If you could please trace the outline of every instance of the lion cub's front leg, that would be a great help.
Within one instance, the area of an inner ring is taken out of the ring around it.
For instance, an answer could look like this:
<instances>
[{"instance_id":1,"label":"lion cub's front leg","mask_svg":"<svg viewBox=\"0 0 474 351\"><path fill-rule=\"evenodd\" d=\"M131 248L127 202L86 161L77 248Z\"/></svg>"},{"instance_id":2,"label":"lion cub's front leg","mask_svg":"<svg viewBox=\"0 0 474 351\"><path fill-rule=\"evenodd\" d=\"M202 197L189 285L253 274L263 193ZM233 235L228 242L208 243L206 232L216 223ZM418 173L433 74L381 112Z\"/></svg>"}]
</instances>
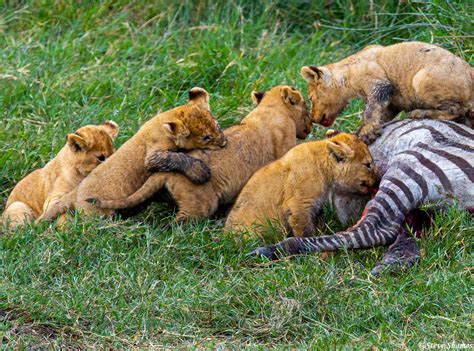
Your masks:
<instances>
[{"instance_id":1,"label":"lion cub's front leg","mask_svg":"<svg viewBox=\"0 0 474 351\"><path fill-rule=\"evenodd\" d=\"M67 207L62 203L60 199L47 199L43 208L43 213L36 219L36 223L44 220L52 220L64 213L67 209Z\"/></svg>"},{"instance_id":2,"label":"lion cub's front leg","mask_svg":"<svg viewBox=\"0 0 474 351\"><path fill-rule=\"evenodd\" d=\"M77 192L77 187L75 189L65 194L61 195L54 195L48 198L45 202L43 206L43 211L41 215L37 218L37 222L44 220L52 220L64 214L67 210L71 209L76 198Z\"/></svg>"},{"instance_id":3,"label":"lion cub's front leg","mask_svg":"<svg viewBox=\"0 0 474 351\"><path fill-rule=\"evenodd\" d=\"M145 161L145 166L149 171L156 172L177 172L181 173L190 179L193 183L202 184L210 180L211 174L210 168L201 160L180 152L164 151L157 151L148 156Z\"/></svg>"},{"instance_id":4,"label":"lion cub's front leg","mask_svg":"<svg viewBox=\"0 0 474 351\"><path fill-rule=\"evenodd\" d=\"M397 115L389 107L393 89L391 82L378 82L372 87L367 100L366 107L363 114L363 125L358 129L357 136L361 140L367 144L371 144L380 134L382 125Z\"/></svg>"},{"instance_id":5,"label":"lion cub's front leg","mask_svg":"<svg viewBox=\"0 0 474 351\"><path fill-rule=\"evenodd\" d=\"M297 237L303 237L314 236L316 233L316 228L322 224L319 217L322 211L322 203L314 200L320 197L321 193L318 191L311 191L310 186L301 188L307 192L295 191L294 196L287 202L288 210L288 214L287 221L293 235Z\"/></svg>"}]
</instances>

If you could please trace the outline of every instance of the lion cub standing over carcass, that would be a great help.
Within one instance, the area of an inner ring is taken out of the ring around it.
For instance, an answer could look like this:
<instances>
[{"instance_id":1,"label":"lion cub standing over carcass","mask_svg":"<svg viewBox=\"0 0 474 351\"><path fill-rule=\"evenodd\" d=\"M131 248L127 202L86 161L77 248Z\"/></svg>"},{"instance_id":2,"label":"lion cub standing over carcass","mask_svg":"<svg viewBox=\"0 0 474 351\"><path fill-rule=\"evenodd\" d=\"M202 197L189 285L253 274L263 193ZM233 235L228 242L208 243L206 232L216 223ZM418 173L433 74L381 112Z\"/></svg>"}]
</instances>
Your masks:
<instances>
[{"instance_id":1,"label":"lion cub standing over carcass","mask_svg":"<svg viewBox=\"0 0 474 351\"><path fill-rule=\"evenodd\" d=\"M253 176L245 186L239 196L227 219L225 226L225 231L247 229L256 234L262 234L267 221L278 221L289 235L300 237L311 236L315 234L315 222L320 219L324 205L330 201L329 197L331 193L352 194L368 194L377 179L376 168L366 144L359 140L353 135L342 133L331 138L319 141L309 142L296 146L280 159L261 169Z\"/></svg>"},{"instance_id":2,"label":"lion cub standing over carcass","mask_svg":"<svg viewBox=\"0 0 474 351\"><path fill-rule=\"evenodd\" d=\"M81 184L78 190L75 207L82 210L86 213L112 214L113 211L101 209L85 200L93 197L106 200L119 199L130 195L138 190L153 172L163 172L176 171L185 174L188 178L197 183L202 183L209 180L209 168L201 161L179 152L174 152L180 149L188 150L202 148L214 149L225 146L226 139L217 122L210 112L208 92L200 88L192 88L189 93L189 100L187 104L157 115L143 125L137 133L118 149L114 155L90 174Z\"/></svg>"},{"instance_id":3,"label":"lion cub standing over carcass","mask_svg":"<svg viewBox=\"0 0 474 351\"><path fill-rule=\"evenodd\" d=\"M185 177L177 173L152 175L140 190L128 198L115 201L101 201L100 206L107 208L125 208L134 206L144 201L164 186L178 205L177 221L207 217L215 213L219 205L232 203L250 177L260 168L285 154L288 150L296 145L296 137L303 139L311 132L312 122L304 99L299 92L288 86L278 86L265 93L257 92L252 93L253 100L257 103L257 107L238 124L224 130L229 143L225 148L208 152L200 150L192 151L190 155L203 161L210 166L212 173L211 179L208 183L200 185L193 184Z\"/></svg>"},{"instance_id":4,"label":"lion cub standing over carcass","mask_svg":"<svg viewBox=\"0 0 474 351\"><path fill-rule=\"evenodd\" d=\"M392 119L401 111L406 111L411 119L430 119L451 120L464 123L472 129L474 122L474 71L468 63L444 49L434 45L420 42L405 42L386 47L380 46L369 46L357 53L339 62L318 67L314 66L306 66L301 69L302 76L309 84L309 94L313 105L312 110L313 121L327 127L331 125L346 106L350 99L357 96L365 98L366 106L363 115L363 124L358 132L358 136L367 143L371 143L379 136L382 124Z\"/></svg>"},{"instance_id":5,"label":"lion cub standing over carcass","mask_svg":"<svg viewBox=\"0 0 474 351\"><path fill-rule=\"evenodd\" d=\"M9 223L10 229L26 222L30 222L35 219L53 219L64 212L70 207L79 183L94 169L108 158L114 152L113 141L118 133L118 126L112 121L108 121L99 126L91 125L82 127L67 136L67 142L55 158L42 168L31 173L18 183L8 198L4 212L2 216Z\"/></svg>"}]
</instances>

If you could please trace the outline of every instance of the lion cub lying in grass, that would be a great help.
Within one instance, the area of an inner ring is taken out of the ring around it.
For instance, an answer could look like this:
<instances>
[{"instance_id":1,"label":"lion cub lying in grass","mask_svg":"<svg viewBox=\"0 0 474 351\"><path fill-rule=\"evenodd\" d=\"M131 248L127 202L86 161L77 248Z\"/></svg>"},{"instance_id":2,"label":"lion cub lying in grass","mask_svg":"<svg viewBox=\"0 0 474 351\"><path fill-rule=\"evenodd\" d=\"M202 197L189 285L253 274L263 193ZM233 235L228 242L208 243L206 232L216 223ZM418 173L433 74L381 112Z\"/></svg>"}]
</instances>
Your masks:
<instances>
[{"instance_id":1,"label":"lion cub lying in grass","mask_svg":"<svg viewBox=\"0 0 474 351\"><path fill-rule=\"evenodd\" d=\"M247 183L240 194L226 221L225 231L234 231L254 227L251 231L259 235L263 233L265 224L268 220L273 221L279 221L289 235L300 237L311 236L315 234L315 222L320 220L324 204L328 202L330 193L351 194L368 194L377 179L376 168L374 162L366 144L359 140L353 135L342 133L332 138L313 142L309 142L296 146L280 159L261 169Z\"/></svg>"},{"instance_id":2,"label":"lion cub lying in grass","mask_svg":"<svg viewBox=\"0 0 474 351\"><path fill-rule=\"evenodd\" d=\"M164 186L178 205L179 209L176 220L181 221L196 218L208 217L215 213L219 205L232 203L250 177L260 168L282 156L291 148L296 145L296 137L303 139L311 132L312 124L306 104L301 94L289 86L278 86L265 93L252 92L252 98L259 105L240 122L224 131L229 143L225 148L208 152L199 150L193 151L188 154L203 161L211 167L212 173L211 179L208 183L200 185L194 184L185 177L178 173L160 174L153 174L139 191L127 198L113 201L100 201L100 206L107 208L125 208L134 206L144 201Z\"/></svg>"},{"instance_id":3,"label":"lion cub lying in grass","mask_svg":"<svg viewBox=\"0 0 474 351\"><path fill-rule=\"evenodd\" d=\"M75 207L82 210L86 214L96 213L107 215L113 214L113 211L102 209L90 202L90 198L94 198L110 200L123 198L132 194L139 189L153 172L164 172L175 171L183 173L188 178L197 183L208 181L210 176L208 167L200 160L195 159L183 153L175 152L179 149L191 150L204 148L213 149L225 146L227 140L210 111L208 93L202 88L192 88L189 93L189 100L187 104L157 115L143 125L137 133L118 149L116 153L106 162L95 169L81 184L78 190Z\"/></svg>"},{"instance_id":4,"label":"lion cub lying in grass","mask_svg":"<svg viewBox=\"0 0 474 351\"><path fill-rule=\"evenodd\" d=\"M31 173L18 183L8 198L2 218L9 223L11 229L23 223L32 221L36 219L53 219L62 214L70 207L79 183L94 169L108 158L114 152L113 141L118 133L118 125L112 121L108 121L99 126L92 125L84 126L67 136L67 142L55 158L50 161L46 166Z\"/></svg>"},{"instance_id":5,"label":"lion cub lying in grass","mask_svg":"<svg viewBox=\"0 0 474 351\"><path fill-rule=\"evenodd\" d=\"M363 124L357 134L365 143L372 143L380 134L381 126L402 111L408 112L408 116L413 119L425 118L429 119L452 120L463 123L472 128L474 123L474 71L468 63L444 49L430 44L419 42L406 42L385 47L381 46L369 46L357 53L339 62L318 67L314 66L306 66L301 69L302 76L309 84L309 95L313 105L312 109L313 121L327 127L331 125L347 104L350 99L357 96L365 99L366 105L363 115Z\"/></svg>"}]
</instances>

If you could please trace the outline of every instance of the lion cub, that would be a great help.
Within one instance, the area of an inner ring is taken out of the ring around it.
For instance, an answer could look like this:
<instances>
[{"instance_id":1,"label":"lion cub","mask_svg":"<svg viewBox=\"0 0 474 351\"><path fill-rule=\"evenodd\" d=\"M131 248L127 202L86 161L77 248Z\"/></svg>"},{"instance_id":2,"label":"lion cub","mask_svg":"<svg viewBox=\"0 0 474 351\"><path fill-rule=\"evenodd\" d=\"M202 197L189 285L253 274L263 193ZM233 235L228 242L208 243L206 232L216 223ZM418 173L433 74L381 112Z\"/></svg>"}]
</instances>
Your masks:
<instances>
[{"instance_id":1,"label":"lion cub","mask_svg":"<svg viewBox=\"0 0 474 351\"><path fill-rule=\"evenodd\" d=\"M95 169L79 186L75 203L76 209L81 209L86 214L96 213L110 216L114 211L102 209L86 200L93 198L108 200L117 199L129 196L139 189L153 172L167 172L174 171L182 173L189 179L196 183L203 183L209 180L210 176L209 168L203 162L177 150L182 149L186 150L197 149L215 149L225 146L227 141L216 120L210 112L208 92L200 88L192 88L189 93L189 100L187 104L157 115L143 125L138 132L119 148L109 160Z\"/></svg>"},{"instance_id":2,"label":"lion cub","mask_svg":"<svg viewBox=\"0 0 474 351\"><path fill-rule=\"evenodd\" d=\"M65 212L70 206L79 183L94 169L108 158L114 152L113 141L118 133L118 125L112 121L108 121L99 126L90 125L79 128L76 132L67 135L67 143L60 151L57 156L42 168L34 171L24 178L17 184L8 198L2 219L7 221L12 228L35 219L53 219Z\"/></svg>"},{"instance_id":3,"label":"lion cub","mask_svg":"<svg viewBox=\"0 0 474 351\"><path fill-rule=\"evenodd\" d=\"M377 176L374 162L366 144L359 140L353 135L342 133L329 139L301 144L293 148L281 158L258 171L249 181L240 194L226 221L225 230L232 231L250 228L255 225L253 232L262 235L266 221L279 221L288 234L300 237L311 236L315 234L315 221L319 220L323 209L323 205L329 201L329 194L333 192L344 194L368 194L371 188L375 184Z\"/></svg>"},{"instance_id":4,"label":"lion cub","mask_svg":"<svg viewBox=\"0 0 474 351\"><path fill-rule=\"evenodd\" d=\"M358 137L369 144L379 136L382 124L392 119L401 111L407 111L409 118L420 119L422 118L459 121L472 128L474 123L474 71L468 63L444 49L437 46L421 42L405 42L386 47L380 46L369 46L357 53L339 62L318 67L314 66L304 66L301 70L301 75L309 84L309 95L312 102L312 113L314 122L319 123L326 127L331 125L347 104L350 99L357 96L365 99L366 105L363 115L363 123L358 132Z\"/></svg>"},{"instance_id":5,"label":"lion cub","mask_svg":"<svg viewBox=\"0 0 474 351\"><path fill-rule=\"evenodd\" d=\"M296 90L288 86L277 86L266 92L252 92L252 98L258 105L240 123L229 128L224 131L228 141L227 147L217 150L209 151L195 150L189 154L203 161L210 166L212 173L211 179L208 183L200 185L194 184L181 174L173 173L152 175L140 190L127 198L113 201L104 201L99 205L105 208L125 208L135 206L148 198L163 187L167 189L179 208L176 220L181 221L192 219L209 217L215 213L219 206L232 203L248 180L257 170L284 155L288 150L296 145L296 138L304 139L311 132L312 124L308 109L302 95Z\"/></svg>"}]
</instances>

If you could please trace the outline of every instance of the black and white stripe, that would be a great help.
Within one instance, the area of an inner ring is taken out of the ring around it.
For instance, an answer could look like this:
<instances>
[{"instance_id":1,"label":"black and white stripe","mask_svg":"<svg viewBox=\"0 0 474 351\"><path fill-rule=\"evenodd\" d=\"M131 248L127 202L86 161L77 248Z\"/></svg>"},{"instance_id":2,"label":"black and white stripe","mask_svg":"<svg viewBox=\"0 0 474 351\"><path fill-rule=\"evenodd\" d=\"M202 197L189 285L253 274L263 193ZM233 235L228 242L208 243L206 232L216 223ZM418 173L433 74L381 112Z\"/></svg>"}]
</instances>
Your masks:
<instances>
[{"instance_id":1,"label":"black and white stripe","mask_svg":"<svg viewBox=\"0 0 474 351\"><path fill-rule=\"evenodd\" d=\"M441 204L456 201L461 207L471 210L474 206L474 134L472 129L452 122L429 120L414 120L387 124L382 131L382 136L369 147L382 176L379 190L373 199L367 204L362 218L357 225L336 235L302 238L289 238L275 245L260 248L251 253L274 258L278 251L287 254L299 254L320 251L334 251L342 249L358 249L390 244L394 242L408 213L425 203Z\"/></svg>"}]
</instances>

